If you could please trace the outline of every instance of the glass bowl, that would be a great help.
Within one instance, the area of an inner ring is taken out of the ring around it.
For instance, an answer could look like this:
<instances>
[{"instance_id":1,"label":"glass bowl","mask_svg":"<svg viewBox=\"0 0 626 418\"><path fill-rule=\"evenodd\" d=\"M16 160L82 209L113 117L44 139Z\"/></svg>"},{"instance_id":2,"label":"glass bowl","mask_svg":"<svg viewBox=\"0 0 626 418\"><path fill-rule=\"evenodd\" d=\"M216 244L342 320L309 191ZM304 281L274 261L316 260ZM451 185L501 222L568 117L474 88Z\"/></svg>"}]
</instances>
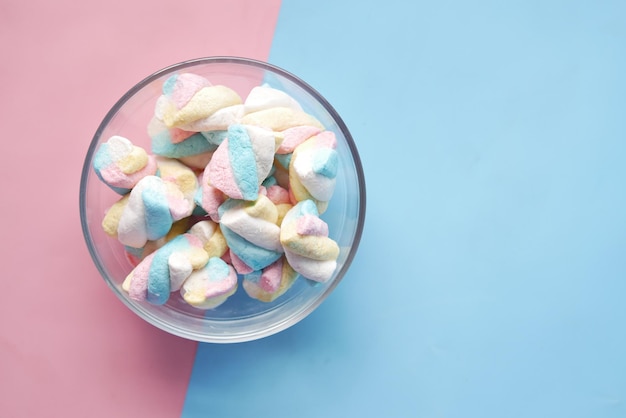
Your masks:
<instances>
[{"instance_id":1,"label":"glass bowl","mask_svg":"<svg viewBox=\"0 0 626 418\"><path fill-rule=\"evenodd\" d=\"M313 311L334 289L346 273L356 253L364 225L366 194L363 170L356 146L345 124L330 104L308 84L282 69L264 62L234 57L209 57L182 62L160 70L141 81L126 93L109 111L95 133L85 158L80 185L80 212L83 234L91 256L101 275L112 290L129 309L149 323L172 334L192 340L216 343L227 343L249 341L272 335L297 323ZM101 225L105 213L120 197L98 178L93 168L94 154L100 145L114 135L123 136L150 152L150 139L147 133L147 126L154 112L156 101L161 94L163 82L172 74L188 72L203 76L214 84L222 84L233 89L244 99L253 87L263 84L285 92L298 101L305 111L316 118L336 135L339 161L335 190L327 210L320 217L329 225L329 237L336 241L340 249L337 267L331 279L322 284L299 277L287 292L272 302L261 302L248 296L240 284L235 294L219 307L208 310L201 310L186 304L178 292L174 292L166 304L158 305L132 300L121 286L133 267L126 255L122 244L105 234Z\"/></svg>"}]
</instances>

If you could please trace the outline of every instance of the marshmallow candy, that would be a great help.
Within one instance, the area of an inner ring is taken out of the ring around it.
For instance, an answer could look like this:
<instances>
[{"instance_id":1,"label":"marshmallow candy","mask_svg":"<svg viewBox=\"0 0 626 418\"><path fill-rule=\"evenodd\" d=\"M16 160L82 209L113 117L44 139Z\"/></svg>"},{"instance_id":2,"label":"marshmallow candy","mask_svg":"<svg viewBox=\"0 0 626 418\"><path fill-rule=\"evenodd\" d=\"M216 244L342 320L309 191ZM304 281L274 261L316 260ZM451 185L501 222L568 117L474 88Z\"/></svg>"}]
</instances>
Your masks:
<instances>
[{"instance_id":1,"label":"marshmallow candy","mask_svg":"<svg viewBox=\"0 0 626 418\"><path fill-rule=\"evenodd\" d=\"M278 218L278 212L275 205L264 195L259 195L258 199L253 202L229 199L219 207L221 230L231 251L231 259L233 258L233 254L252 270L261 270L277 260L284 253L280 241L280 228L277 224Z\"/></svg>"},{"instance_id":2,"label":"marshmallow candy","mask_svg":"<svg viewBox=\"0 0 626 418\"><path fill-rule=\"evenodd\" d=\"M271 171L273 162L275 146L275 138L271 131L253 126L233 125L228 128L228 137L219 145L206 169L210 184L232 198L253 201L257 199L259 187Z\"/></svg>"},{"instance_id":3,"label":"marshmallow candy","mask_svg":"<svg viewBox=\"0 0 626 418\"><path fill-rule=\"evenodd\" d=\"M194 197L197 186L197 180L193 171L183 164L175 160L161 157L156 157L157 166L160 177L152 176L145 177L132 189L131 193L123 197L108 210L103 220L103 228L108 235L116 238L124 245L131 258L141 259L164 244L172 237L184 232L179 228L188 226L187 221L181 222L176 228L174 223L190 216L195 208Z\"/></svg>"},{"instance_id":4,"label":"marshmallow candy","mask_svg":"<svg viewBox=\"0 0 626 418\"><path fill-rule=\"evenodd\" d=\"M146 176L132 190L127 199L123 197L120 202L112 207L105 217L106 224L105 228L111 236L116 234L112 231L115 229L117 238L123 245L136 248L142 247L150 240L157 240L165 236L172 227L173 222L190 216L194 208L193 200L183 194L180 188L173 181L166 181L159 177L153 176Z\"/></svg>"},{"instance_id":5,"label":"marshmallow candy","mask_svg":"<svg viewBox=\"0 0 626 418\"><path fill-rule=\"evenodd\" d=\"M255 271L244 275L242 284L245 291L252 298L265 302L272 302L287 291L292 285L298 276L298 274L287 262L283 256L275 262L261 271Z\"/></svg>"},{"instance_id":6,"label":"marshmallow candy","mask_svg":"<svg viewBox=\"0 0 626 418\"><path fill-rule=\"evenodd\" d=\"M275 168L274 175L277 181L282 187L289 188L289 167L293 152L298 145L313 136L321 132L320 128L313 126L296 126L285 130L281 132L276 133L277 141L279 145L276 151L274 167Z\"/></svg>"},{"instance_id":7,"label":"marshmallow candy","mask_svg":"<svg viewBox=\"0 0 626 418\"><path fill-rule=\"evenodd\" d=\"M175 238L145 258L127 277L121 287L128 293L131 299L139 301L146 300L153 304L161 305L167 302L171 293L180 289L186 279L196 270L205 266L210 258L203 248L203 244L199 238L192 234L184 234Z\"/></svg>"},{"instance_id":8,"label":"marshmallow candy","mask_svg":"<svg viewBox=\"0 0 626 418\"><path fill-rule=\"evenodd\" d=\"M170 76L166 79L162 87L162 96L158 99L163 100L171 105L176 109L181 109L190 101L197 92L204 88L212 85L207 79L199 75L192 73L178 73ZM157 103L157 109L161 108Z\"/></svg>"},{"instance_id":9,"label":"marshmallow candy","mask_svg":"<svg viewBox=\"0 0 626 418\"><path fill-rule=\"evenodd\" d=\"M183 128L193 123L209 117L221 109L231 106L242 104L242 100L235 91L225 86L219 85L212 86L208 81L199 76L185 73L171 75L163 85L163 95L158 99L155 111L155 116L163 121L168 128Z\"/></svg>"},{"instance_id":10,"label":"marshmallow candy","mask_svg":"<svg viewBox=\"0 0 626 418\"><path fill-rule=\"evenodd\" d=\"M180 293L184 300L190 305L200 309L213 309L225 302L227 298L234 294L237 289L237 276L232 266L230 266L221 259L217 257L211 257L205 267L191 273L182 286Z\"/></svg>"},{"instance_id":11,"label":"marshmallow candy","mask_svg":"<svg viewBox=\"0 0 626 418\"><path fill-rule=\"evenodd\" d=\"M155 175L157 167L153 156L147 154L143 148L133 145L131 141L123 137L115 135L109 138L107 142L103 143L99 148L94 157L93 166L96 173L99 178L112 189L116 192L123 195L128 193L135 186L139 180L148 175Z\"/></svg>"},{"instance_id":12,"label":"marshmallow candy","mask_svg":"<svg viewBox=\"0 0 626 418\"><path fill-rule=\"evenodd\" d=\"M320 219L317 207L312 200L305 200L295 205L285 216L281 225L280 240L285 252L285 256L292 268L306 278L319 282L326 282L332 277L337 265L336 261L339 254L339 248L336 242L328 237L328 225Z\"/></svg>"},{"instance_id":13,"label":"marshmallow candy","mask_svg":"<svg viewBox=\"0 0 626 418\"><path fill-rule=\"evenodd\" d=\"M295 148L289 166L290 190L295 201L312 200L316 203L319 212L323 213L326 209L334 191L338 166L338 155L336 151L336 139L334 133L330 131L325 131L306 140Z\"/></svg>"}]
</instances>

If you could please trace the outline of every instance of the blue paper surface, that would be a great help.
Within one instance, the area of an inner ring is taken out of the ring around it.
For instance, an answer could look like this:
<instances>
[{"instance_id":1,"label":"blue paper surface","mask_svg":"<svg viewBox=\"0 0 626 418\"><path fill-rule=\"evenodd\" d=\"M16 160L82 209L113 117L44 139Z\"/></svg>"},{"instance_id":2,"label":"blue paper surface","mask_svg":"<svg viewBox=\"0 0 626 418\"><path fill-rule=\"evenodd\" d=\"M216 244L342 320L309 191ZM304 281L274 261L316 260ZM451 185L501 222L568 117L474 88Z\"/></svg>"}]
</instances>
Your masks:
<instances>
[{"instance_id":1,"label":"blue paper surface","mask_svg":"<svg viewBox=\"0 0 626 418\"><path fill-rule=\"evenodd\" d=\"M329 100L346 122L360 150L368 191L367 218L361 246L351 268L334 293L313 314L289 330L259 341L227 346L200 344L182 416L342 417L626 417L626 2L542 1L342 2L324 1L284 1L269 61L303 78Z\"/></svg>"}]
</instances>

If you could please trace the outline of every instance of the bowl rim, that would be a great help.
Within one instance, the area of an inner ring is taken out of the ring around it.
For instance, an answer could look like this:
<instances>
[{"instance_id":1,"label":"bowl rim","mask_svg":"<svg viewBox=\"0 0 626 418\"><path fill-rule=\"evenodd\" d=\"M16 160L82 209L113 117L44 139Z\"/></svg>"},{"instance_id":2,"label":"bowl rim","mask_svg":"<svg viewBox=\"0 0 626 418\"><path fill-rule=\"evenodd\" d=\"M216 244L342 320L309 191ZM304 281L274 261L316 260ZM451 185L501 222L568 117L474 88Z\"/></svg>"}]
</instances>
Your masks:
<instances>
[{"instance_id":1,"label":"bowl rim","mask_svg":"<svg viewBox=\"0 0 626 418\"><path fill-rule=\"evenodd\" d=\"M209 56L182 61L157 70L130 88L111 108L106 114L92 138L84 160L81 176L79 192L79 209L83 236L91 257L101 277L123 303L133 312L148 323L169 333L180 337L200 342L219 343L233 343L251 341L270 336L286 329L298 323L310 314L333 292L348 270L357 252L362 236L366 211L366 193L365 178L361 160L354 139L343 120L334 108L317 90L295 75L277 66L264 61L236 56ZM334 279L318 297L304 309L297 310L295 314L264 328L237 334L207 334L172 326L158 317L130 302L111 281L97 253L87 220L87 211L85 199L88 179L91 173L91 163L102 134L110 122L123 106L137 93L149 84L165 75L187 68L206 64L235 64L260 68L285 78L301 88L315 99L329 114L345 138L355 167L359 190L359 204L356 229L351 247L341 268Z\"/></svg>"}]
</instances>

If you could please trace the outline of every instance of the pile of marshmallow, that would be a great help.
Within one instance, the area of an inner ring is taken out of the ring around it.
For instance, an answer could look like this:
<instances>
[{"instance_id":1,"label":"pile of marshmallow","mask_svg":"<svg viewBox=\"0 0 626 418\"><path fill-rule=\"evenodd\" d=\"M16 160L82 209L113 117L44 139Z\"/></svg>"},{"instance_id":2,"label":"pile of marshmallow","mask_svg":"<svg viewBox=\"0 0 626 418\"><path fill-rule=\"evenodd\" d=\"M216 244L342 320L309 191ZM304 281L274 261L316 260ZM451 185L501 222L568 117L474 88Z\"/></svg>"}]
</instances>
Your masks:
<instances>
[{"instance_id":1,"label":"pile of marshmallow","mask_svg":"<svg viewBox=\"0 0 626 418\"><path fill-rule=\"evenodd\" d=\"M112 136L96 150L93 166L98 177L113 190L123 196L105 213L102 225L106 234L120 241L134 267L121 286L131 299L164 305L174 292L179 292L185 302L199 309L214 309L236 292L240 284L249 296L264 302L271 302L286 292L299 276L317 282L329 281L336 269L339 247L329 236L328 225L320 218L333 194L338 167L335 135L302 109L297 101L282 91L264 85L253 88L244 101L233 89L222 85L213 85L205 78L188 72L170 76L164 83L147 130L151 143L151 153L121 136Z\"/></svg>"}]
</instances>

